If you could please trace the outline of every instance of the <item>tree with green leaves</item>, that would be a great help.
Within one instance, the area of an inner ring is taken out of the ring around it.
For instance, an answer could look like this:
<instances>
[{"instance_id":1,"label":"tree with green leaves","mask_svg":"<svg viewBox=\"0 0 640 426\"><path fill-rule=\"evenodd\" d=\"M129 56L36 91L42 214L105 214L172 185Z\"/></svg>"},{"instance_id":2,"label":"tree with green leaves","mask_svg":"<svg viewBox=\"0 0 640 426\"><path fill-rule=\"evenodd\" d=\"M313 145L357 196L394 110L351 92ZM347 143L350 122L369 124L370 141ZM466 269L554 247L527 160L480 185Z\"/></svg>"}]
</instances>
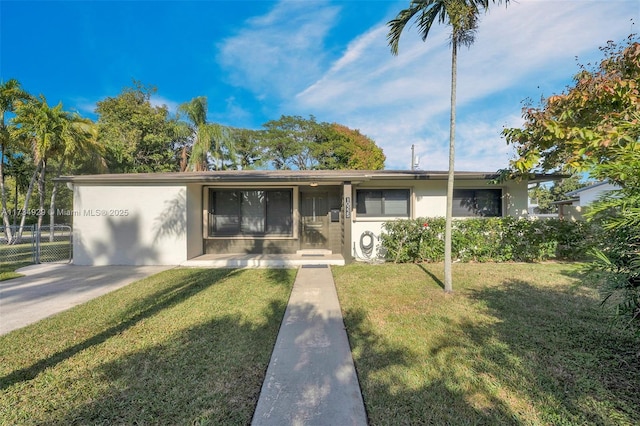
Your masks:
<instances>
[{"instance_id":1,"label":"tree with green leaves","mask_svg":"<svg viewBox=\"0 0 640 426\"><path fill-rule=\"evenodd\" d=\"M457 67L458 46L471 46L474 41L480 13L488 10L490 3L501 4L502 0L411 0L409 7L399 12L395 19L388 22L389 29L388 40L392 54L397 55L399 51L399 44L400 38L406 26L415 19L419 31L423 41L425 42L434 23L446 24L451 27L451 33L450 40L452 49L451 62L451 101L449 153L446 215L445 234L445 259L444 286L446 292L452 292L452 248L451 243L452 235L453 198L455 151L456 95ZM503 2L508 5L509 0Z\"/></svg>"},{"instance_id":2,"label":"tree with green leaves","mask_svg":"<svg viewBox=\"0 0 640 426\"><path fill-rule=\"evenodd\" d=\"M358 131L336 123L317 122L314 116L307 118L299 116L281 116L280 119L267 122L263 126L265 130L256 135L275 169L296 169L300 170L323 169L383 169L385 158L382 150L377 146L375 142Z\"/></svg>"},{"instance_id":3,"label":"tree with green leaves","mask_svg":"<svg viewBox=\"0 0 640 426\"><path fill-rule=\"evenodd\" d=\"M325 130L321 123L317 122L314 116L310 116L308 120L300 116L287 116L283 115L277 120L272 120L264 124L263 142L274 168L279 170L288 169L308 170L316 168L318 162L315 153L317 146L326 140Z\"/></svg>"},{"instance_id":4,"label":"tree with green leaves","mask_svg":"<svg viewBox=\"0 0 640 426\"><path fill-rule=\"evenodd\" d=\"M35 168L26 194L21 225L21 230L24 225L31 195L35 183L37 182L39 201L38 229L42 225L45 209L45 180L49 161L56 158L63 163L68 159L80 153L85 153L89 150L89 146L95 146L95 133L92 122L77 115L64 111L61 103L53 107L49 106L43 95L38 98L19 105L15 111L15 117L11 120L15 124L14 135L22 143L25 150L29 150L35 162Z\"/></svg>"},{"instance_id":5,"label":"tree with green leaves","mask_svg":"<svg viewBox=\"0 0 640 426\"><path fill-rule=\"evenodd\" d=\"M267 163L267 152L262 143L261 131L242 128L229 128L230 138L233 142L235 150L235 155L228 159L228 163L225 168L234 169L239 169L244 170L261 168Z\"/></svg>"},{"instance_id":6,"label":"tree with green leaves","mask_svg":"<svg viewBox=\"0 0 640 426\"><path fill-rule=\"evenodd\" d=\"M383 170L386 158L382 149L376 145L374 141L357 130L351 129L346 126L335 123L325 125L327 128L327 140L324 145L327 146L319 157L319 168L328 169L374 170Z\"/></svg>"},{"instance_id":7,"label":"tree with green leaves","mask_svg":"<svg viewBox=\"0 0 640 426\"><path fill-rule=\"evenodd\" d=\"M520 128L510 128L503 131L506 141L517 149L517 158L510 164L513 172L523 174L536 170L549 171L559 170L567 172L592 172L602 164L624 162L627 155L636 150L640 134L640 45L632 35L624 46L611 42L601 49L605 57L594 69L587 69L584 65L574 77L574 84L564 93L545 98L538 107L527 105L523 110L524 125ZM598 173L622 184L626 177L608 173Z\"/></svg>"},{"instance_id":8,"label":"tree with green leaves","mask_svg":"<svg viewBox=\"0 0 640 426\"><path fill-rule=\"evenodd\" d=\"M230 129L223 125L207 122L207 97L200 96L179 106L179 113L183 113L187 118L189 122L182 122L182 135L186 136L191 141L190 145L184 145L181 156L181 171L189 170L202 171L213 169L218 170L225 168L225 157L231 159L234 154L234 148L230 134Z\"/></svg>"},{"instance_id":9,"label":"tree with green leaves","mask_svg":"<svg viewBox=\"0 0 640 426\"><path fill-rule=\"evenodd\" d=\"M9 217L9 212L7 208L7 195L5 185L5 165L8 160L7 155L8 149L17 148L11 134L11 128L5 120L5 114L14 112L16 107L22 103L28 101L31 97L21 86L17 79L11 79L0 84L0 190L2 214L2 222L5 228L5 235L7 240L11 241L13 237L11 231Z\"/></svg>"},{"instance_id":10,"label":"tree with green leaves","mask_svg":"<svg viewBox=\"0 0 640 426\"><path fill-rule=\"evenodd\" d=\"M134 81L133 87L124 88L118 96L105 98L97 103L96 113L98 114L98 141L105 147L105 157L110 173L134 173L178 171L178 161L174 147L175 142L178 138L176 130L177 124L170 116L166 106L154 106L151 102L151 96L156 92L156 88Z\"/></svg>"},{"instance_id":11,"label":"tree with green leaves","mask_svg":"<svg viewBox=\"0 0 640 426\"><path fill-rule=\"evenodd\" d=\"M566 92L544 99L538 107L527 106L523 112L525 122L522 128L505 129L504 134L506 141L516 147L518 155L511 165L511 174L520 175L537 170L549 171L554 170L587 172L596 180L605 180L618 185L620 189L612 192L590 206L587 217L600 223L606 232L602 247L594 251L595 261L592 266L595 271L606 273L601 288L605 295L605 301L617 301L615 310L626 323L633 324L640 333L640 42L632 34L624 44L610 42L601 49L605 58L592 68L583 66L574 78L574 83Z\"/></svg>"}]
</instances>

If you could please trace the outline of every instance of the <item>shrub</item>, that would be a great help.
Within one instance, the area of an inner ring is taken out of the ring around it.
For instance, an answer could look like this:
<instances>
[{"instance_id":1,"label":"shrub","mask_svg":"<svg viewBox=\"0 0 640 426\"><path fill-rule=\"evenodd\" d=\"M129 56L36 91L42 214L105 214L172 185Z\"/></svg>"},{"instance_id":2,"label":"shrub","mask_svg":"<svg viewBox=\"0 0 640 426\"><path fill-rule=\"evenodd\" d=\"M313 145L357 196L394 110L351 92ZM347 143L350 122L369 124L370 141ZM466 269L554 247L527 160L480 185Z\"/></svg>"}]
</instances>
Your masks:
<instances>
[{"instance_id":1,"label":"shrub","mask_svg":"<svg viewBox=\"0 0 640 426\"><path fill-rule=\"evenodd\" d=\"M585 222L572 222L555 219L537 220L506 218L473 218L454 220L452 227L452 254L455 260L465 262L543 261L551 259L574 260L583 260L598 239L594 237L595 227ZM413 262L433 262L442 261L444 257L444 238L445 218L419 218L414 220L401 220L388 222L383 225L382 244L387 250L387 260L398 263Z\"/></svg>"}]
</instances>

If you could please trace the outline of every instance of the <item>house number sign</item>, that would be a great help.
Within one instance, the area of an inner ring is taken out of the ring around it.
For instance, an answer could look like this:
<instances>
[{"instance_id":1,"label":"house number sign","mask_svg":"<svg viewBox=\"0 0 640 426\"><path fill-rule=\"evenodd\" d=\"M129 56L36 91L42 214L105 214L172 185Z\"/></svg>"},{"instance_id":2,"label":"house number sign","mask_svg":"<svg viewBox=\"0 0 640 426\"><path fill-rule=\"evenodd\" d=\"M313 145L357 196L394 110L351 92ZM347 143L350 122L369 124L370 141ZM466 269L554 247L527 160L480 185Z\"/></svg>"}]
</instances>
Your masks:
<instances>
[{"instance_id":1,"label":"house number sign","mask_svg":"<svg viewBox=\"0 0 640 426\"><path fill-rule=\"evenodd\" d=\"M351 216L351 198L349 197L345 197L345 216L346 218L350 218Z\"/></svg>"}]
</instances>

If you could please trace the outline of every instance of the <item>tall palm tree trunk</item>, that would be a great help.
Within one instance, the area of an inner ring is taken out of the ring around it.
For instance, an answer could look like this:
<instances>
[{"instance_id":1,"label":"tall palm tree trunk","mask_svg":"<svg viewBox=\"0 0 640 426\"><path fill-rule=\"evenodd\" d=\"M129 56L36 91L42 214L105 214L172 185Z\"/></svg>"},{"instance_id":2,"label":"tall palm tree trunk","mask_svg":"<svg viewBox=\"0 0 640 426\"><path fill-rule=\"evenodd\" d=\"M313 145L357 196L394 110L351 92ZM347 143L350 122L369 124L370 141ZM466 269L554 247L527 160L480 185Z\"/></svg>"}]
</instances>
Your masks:
<instances>
[{"instance_id":1,"label":"tall palm tree trunk","mask_svg":"<svg viewBox=\"0 0 640 426\"><path fill-rule=\"evenodd\" d=\"M453 291L452 282L452 228L453 206L454 173L455 155L455 131L456 109L456 92L457 70L457 43L454 35L452 43L452 61L451 84L451 103L450 126L449 159L449 164L447 186L446 218L445 227L445 243L444 276L444 290L449 293Z\"/></svg>"},{"instance_id":2,"label":"tall palm tree trunk","mask_svg":"<svg viewBox=\"0 0 640 426\"><path fill-rule=\"evenodd\" d=\"M1 199L2 217L2 221L4 228L5 236L9 242L12 240L12 231L10 225L9 217L9 213L7 210L7 200L5 184L4 163L4 144L0 144L0 185Z\"/></svg>"},{"instance_id":3,"label":"tall palm tree trunk","mask_svg":"<svg viewBox=\"0 0 640 426\"><path fill-rule=\"evenodd\" d=\"M40 160L37 165L31 178L25 197L24 206L22 211L22 215L17 237L19 239L22 237L23 229L25 225L28 208L30 200L36 180L41 167L42 167L42 160Z\"/></svg>"}]
</instances>

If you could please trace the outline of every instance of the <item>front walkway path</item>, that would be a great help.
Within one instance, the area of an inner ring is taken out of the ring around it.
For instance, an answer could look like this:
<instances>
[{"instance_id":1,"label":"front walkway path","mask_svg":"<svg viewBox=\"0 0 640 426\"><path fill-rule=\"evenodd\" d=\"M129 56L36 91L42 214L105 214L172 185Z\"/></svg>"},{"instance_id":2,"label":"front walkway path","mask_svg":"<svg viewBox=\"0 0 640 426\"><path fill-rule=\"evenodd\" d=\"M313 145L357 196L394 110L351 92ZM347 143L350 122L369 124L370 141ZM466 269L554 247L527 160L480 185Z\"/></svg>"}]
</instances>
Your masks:
<instances>
[{"instance_id":1,"label":"front walkway path","mask_svg":"<svg viewBox=\"0 0 640 426\"><path fill-rule=\"evenodd\" d=\"M330 268L326 265L308 265L299 269L271 358L251 425L367 425L366 414L334 283Z\"/></svg>"}]
</instances>

